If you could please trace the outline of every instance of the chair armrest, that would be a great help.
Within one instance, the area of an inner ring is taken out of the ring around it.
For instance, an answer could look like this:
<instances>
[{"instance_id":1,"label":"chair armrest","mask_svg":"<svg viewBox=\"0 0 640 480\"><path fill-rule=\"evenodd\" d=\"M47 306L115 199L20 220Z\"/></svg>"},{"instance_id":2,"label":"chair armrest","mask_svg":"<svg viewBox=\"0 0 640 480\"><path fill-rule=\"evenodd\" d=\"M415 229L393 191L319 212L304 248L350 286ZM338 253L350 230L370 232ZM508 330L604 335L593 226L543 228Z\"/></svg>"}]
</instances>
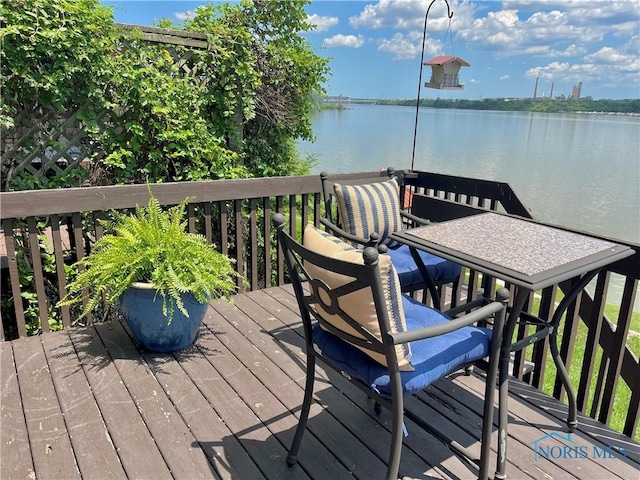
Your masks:
<instances>
[{"instance_id":1,"label":"chair armrest","mask_svg":"<svg viewBox=\"0 0 640 480\"><path fill-rule=\"evenodd\" d=\"M357 243L363 245L363 247L379 247L379 241L380 243L379 235L375 232L371 233L369 239L365 239L361 237L352 234L342 229L329 220L323 217L319 218L320 223L326 227L331 234L353 243Z\"/></svg>"},{"instance_id":2,"label":"chair armrest","mask_svg":"<svg viewBox=\"0 0 640 480\"><path fill-rule=\"evenodd\" d=\"M485 319L493 315L506 309L509 296L508 290L504 289L500 289L497 295L498 299L463 316L438 325L402 332L390 333L394 345L405 343L446 334Z\"/></svg>"},{"instance_id":3,"label":"chair armrest","mask_svg":"<svg viewBox=\"0 0 640 480\"><path fill-rule=\"evenodd\" d=\"M442 312L446 315L452 318L457 317L461 313L470 311L486 304L491 300L483 297L481 297L467 303L457 306Z\"/></svg>"},{"instance_id":4,"label":"chair armrest","mask_svg":"<svg viewBox=\"0 0 640 480\"><path fill-rule=\"evenodd\" d=\"M430 221L426 219L415 215L406 210L400 210L400 213L403 218L407 220L413 224L413 226L419 226L426 225L431 223Z\"/></svg>"}]
</instances>

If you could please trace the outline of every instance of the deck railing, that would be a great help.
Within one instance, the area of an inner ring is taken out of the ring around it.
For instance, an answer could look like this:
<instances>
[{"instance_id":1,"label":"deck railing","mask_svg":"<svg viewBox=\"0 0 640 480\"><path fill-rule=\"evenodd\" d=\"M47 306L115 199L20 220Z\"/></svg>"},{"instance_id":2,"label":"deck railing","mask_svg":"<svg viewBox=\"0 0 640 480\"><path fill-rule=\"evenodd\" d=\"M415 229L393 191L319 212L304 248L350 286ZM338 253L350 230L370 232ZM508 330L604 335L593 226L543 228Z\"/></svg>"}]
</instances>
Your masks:
<instances>
[{"instance_id":1,"label":"deck railing","mask_svg":"<svg viewBox=\"0 0 640 480\"><path fill-rule=\"evenodd\" d=\"M0 212L7 256L2 278L2 341L25 336L38 324L40 332L72 327L76 313L67 307L55 308L55 302L66 293L70 265L89 253L93 244L105 231L99 219L108 217L110 210L125 210L148 203L148 186L130 185L0 193ZM238 283L238 291L253 290L286 283L286 275L270 219L273 213L280 212L292 219L288 222L291 234L299 238L304 224L311 222L317 225L322 206L320 178L315 176L154 184L149 187L162 205L176 205L189 196L188 227L190 231L201 233L222 252L236 259L236 268L246 281ZM569 309L563 324L561 354L580 380L577 388L579 410L606 424L610 423L614 402L626 402L623 433L634 437L638 421L640 398L640 364L626 343L638 287L640 246L632 243L636 254L603 270L598 276L592 294L583 294ZM438 221L474 210L488 209L529 217L529 212L508 184L422 172L405 172L403 194L409 205L413 197L417 210L418 200L427 201ZM547 371L548 343L541 342L515 356L513 374L542 390L546 377L552 376L554 397L563 398L560 382ZM532 294L526 310L530 314L548 317L562 294L571 287L571 280ZM440 294L457 302L472 297L480 284L479 273L463 269L462 281L455 291L445 290ZM612 276L616 276L623 286L620 298L614 301L608 294ZM579 332L586 337L584 352L577 358L575 342ZM612 305L618 313L610 320L605 313L605 305ZM338 179L361 178L363 173L336 175ZM528 333L523 326L517 334L522 337ZM370 176L385 175L379 172L368 172Z\"/></svg>"}]
</instances>

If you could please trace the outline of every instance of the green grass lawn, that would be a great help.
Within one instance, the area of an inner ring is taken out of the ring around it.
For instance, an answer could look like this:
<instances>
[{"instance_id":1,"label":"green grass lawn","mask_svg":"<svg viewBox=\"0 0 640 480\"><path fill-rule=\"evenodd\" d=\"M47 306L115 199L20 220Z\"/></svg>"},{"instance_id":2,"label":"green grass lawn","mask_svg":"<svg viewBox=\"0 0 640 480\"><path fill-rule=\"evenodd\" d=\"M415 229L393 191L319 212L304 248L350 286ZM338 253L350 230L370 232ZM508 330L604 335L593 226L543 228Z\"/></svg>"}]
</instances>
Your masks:
<instances>
[{"instance_id":1,"label":"green grass lawn","mask_svg":"<svg viewBox=\"0 0 640 480\"><path fill-rule=\"evenodd\" d=\"M568 369L571 383L575 389L579 385L581 369L584 357L588 329L582 321L578 321L576 339L571 364ZM609 425L614 431L622 432L631 396L631 391L624 381L620 380L617 386L614 405ZM629 333L627 337L627 346L636 357L640 357L640 312L634 311L632 314ZM556 372L556 367L549 354L546 359L545 376L542 391L552 397ZM594 375L590 390L590 396L586 405L591 405L593 398L595 384L602 357L600 350L596 355L593 369ZM614 305L605 305L605 315L611 321L615 321L619 314L619 308ZM540 305L540 292L536 292L532 307L532 312L538 312ZM563 293L559 290L556 296L556 307L563 297ZM559 325L559 340L561 339L564 325L564 319ZM633 436L635 441L640 442L640 433L637 428ZM530 360L533 347L528 347L526 351L526 358ZM468 270L465 276L465 284L469 281Z\"/></svg>"},{"instance_id":2,"label":"green grass lawn","mask_svg":"<svg viewBox=\"0 0 640 480\"><path fill-rule=\"evenodd\" d=\"M623 428L626 415L631 396L631 391L624 381L620 380L617 386L614 405L610 421L610 427L615 430L621 432ZM568 369L571 383L576 389L580 380L580 374L583 361L588 330L584 323L579 321L571 365ZM630 333L627 338L627 346L637 358L640 354L640 337L634 333L640 332L640 312L633 312L630 327ZM543 390L547 394L552 395L556 370L553 360L548 356L546 362L545 376ZM593 371L594 375L590 391L590 396L587 406L592 403L596 379L596 375L599 370L602 357L601 354L596 357ZM618 318L619 308L608 304L605 308L605 314L609 320ZM640 443L640 433L637 428L633 438ZM564 322L560 322L559 337L561 337ZM538 303L535 299L533 311L537 311Z\"/></svg>"}]
</instances>

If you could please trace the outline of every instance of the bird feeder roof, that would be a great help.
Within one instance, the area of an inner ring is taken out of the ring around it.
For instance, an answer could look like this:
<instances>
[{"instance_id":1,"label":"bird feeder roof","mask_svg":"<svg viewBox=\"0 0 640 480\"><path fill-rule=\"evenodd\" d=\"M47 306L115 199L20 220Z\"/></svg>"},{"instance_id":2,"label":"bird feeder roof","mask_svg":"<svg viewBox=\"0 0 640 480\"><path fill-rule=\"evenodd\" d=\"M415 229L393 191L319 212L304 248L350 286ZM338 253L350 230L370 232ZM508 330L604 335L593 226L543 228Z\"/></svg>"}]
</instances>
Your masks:
<instances>
[{"instance_id":1,"label":"bird feeder roof","mask_svg":"<svg viewBox=\"0 0 640 480\"><path fill-rule=\"evenodd\" d=\"M431 59L424 63L424 65L428 65L432 66L439 65L445 65L451 63L457 63L462 66L466 66L467 68L471 64L461 58L456 56L438 56Z\"/></svg>"}]
</instances>

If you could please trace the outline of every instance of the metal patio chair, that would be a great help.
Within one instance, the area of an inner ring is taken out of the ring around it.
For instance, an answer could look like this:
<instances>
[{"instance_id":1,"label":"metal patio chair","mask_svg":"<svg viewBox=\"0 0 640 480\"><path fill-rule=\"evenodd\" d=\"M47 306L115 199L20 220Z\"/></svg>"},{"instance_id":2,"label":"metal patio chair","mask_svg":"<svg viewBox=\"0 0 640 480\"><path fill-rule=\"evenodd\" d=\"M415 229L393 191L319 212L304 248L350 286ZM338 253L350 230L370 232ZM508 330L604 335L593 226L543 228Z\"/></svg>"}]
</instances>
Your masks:
<instances>
[{"instance_id":1,"label":"metal patio chair","mask_svg":"<svg viewBox=\"0 0 640 480\"><path fill-rule=\"evenodd\" d=\"M286 460L289 466L296 464L313 397L316 359L340 373L367 395L392 413L392 438L386 478L397 479L400 463L405 415L449 444L450 448L478 464L481 478L487 478L493 418L495 387L508 292L505 288L498 291L497 301L483 298L443 313L401 293L397 275L389 257L372 246L359 250L328 233L308 224L304 231L303 244L298 243L286 232L284 215L275 213L273 219L302 317L306 350L306 383L303 404L293 442ZM475 362L484 363L486 375L480 455L454 442L403 407L403 396L417 393L445 375ZM477 322L493 321L493 329L474 326Z\"/></svg>"},{"instance_id":2,"label":"metal patio chair","mask_svg":"<svg viewBox=\"0 0 640 480\"><path fill-rule=\"evenodd\" d=\"M321 223L332 233L358 245L384 245L398 274L403 292L411 292L428 289L436 308L440 307L440 295L437 287L458 281L461 270L460 265L427 252L413 251L408 247L389 238L392 233L405 227L423 225L429 222L410 213L404 208L399 195L405 191L400 188L394 168L389 167L384 175L359 179L335 180L326 172L320 173L323 192L325 211L325 217L320 219Z\"/></svg>"}]
</instances>

